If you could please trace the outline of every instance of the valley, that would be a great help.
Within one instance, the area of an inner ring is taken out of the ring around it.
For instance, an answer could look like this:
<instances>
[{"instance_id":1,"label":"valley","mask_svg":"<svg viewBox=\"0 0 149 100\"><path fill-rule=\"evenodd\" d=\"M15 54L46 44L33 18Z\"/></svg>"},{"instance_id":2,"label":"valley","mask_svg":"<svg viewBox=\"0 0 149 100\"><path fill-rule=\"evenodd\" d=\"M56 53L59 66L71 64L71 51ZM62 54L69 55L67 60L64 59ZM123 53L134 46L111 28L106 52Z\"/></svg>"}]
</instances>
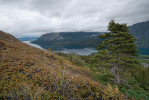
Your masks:
<instances>
[{"instance_id":1,"label":"valley","mask_svg":"<svg viewBox=\"0 0 149 100\"><path fill-rule=\"evenodd\" d=\"M138 60L136 64L134 62L134 68L127 68L121 72L119 72L121 75L121 83L117 83L113 74L110 70L110 67L98 67L101 65L97 63L103 60L97 61L96 54L92 54L93 49L89 48L80 50L80 46L82 48L83 43L78 46L78 50L73 48L81 41L78 41L76 45L73 41L78 38L70 38L71 34L67 34L63 33L67 36L66 40L58 35L58 39L63 43L70 49L62 50L56 52L52 52L51 49L45 50L42 46L30 43L28 40L22 42L13 36L0 30L0 76L1 74L0 81L0 99L31 99L36 100L37 98L44 99L60 99L65 100L74 98L77 99L85 98L92 99L98 99L102 100L111 99L128 100L133 98L138 99L143 98L148 99L148 79L149 67L143 67L140 63L148 64L148 56L141 56L137 58ZM84 47L90 47L91 43L96 40L97 41L101 41L97 35L91 37L87 35L84 39L85 40L90 38L91 42L86 43ZM56 42L57 34L56 37L51 44L53 44L53 48L58 43L58 47L61 42ZM69 48L69 43L72 43L73 50ZM65 43L71 39L71 42ZM91 46L95 47L95 44ZM96 52L96 49L93 51Z\"/></svg>"},{"instance_id":2,"label":"valley","mask_svg":"<svg viewBox=\"0 0 149 100\"><path fill-rule=\"evenodd\" d=\"M103 39L99 38L98 35L105 33L103 32L62 32L56 33L52 32L54 33L48 33L43 35L35 40L31 40L30 39L31 43L36 44L45 49L51 48L53 52L54 51L62 51L72 53L72 52L76 52L76 53L80 51L80 53L83 49L90 48L87 50L91 51L85 55L87 55L92 53L96 51L95 50L97 46ZM133 25L129 27L130 31L135 37L136 39L136 43L138 44L139 54L144 55L149 55L149 46L148 48L149 40L149 31L148 26L149 22L147 21L148 22L144 22ZM144 27L145 30L144 31L140 30L143 29L140 27ZM90 49L91 47L92 49L92 50ZM82 53L81 55L83 55Z\"/></svg>"},{"instance_id":3,"label":"valley","mask_svg":"<svg viewBox=\"0 0 149 100\"><path fill-rule=\"evenodd\" d=\"M71 0L0 0L0 100L149 100L149 0Z\"/></svg>"}]
</instances>

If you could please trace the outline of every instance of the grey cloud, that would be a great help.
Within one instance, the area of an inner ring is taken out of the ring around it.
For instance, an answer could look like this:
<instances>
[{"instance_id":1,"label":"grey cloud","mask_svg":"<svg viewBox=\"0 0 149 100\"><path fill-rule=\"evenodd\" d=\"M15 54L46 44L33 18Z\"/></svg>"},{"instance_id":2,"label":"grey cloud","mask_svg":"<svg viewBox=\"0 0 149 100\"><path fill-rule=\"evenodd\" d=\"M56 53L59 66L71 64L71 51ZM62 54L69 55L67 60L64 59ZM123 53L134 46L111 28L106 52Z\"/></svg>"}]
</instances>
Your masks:
<instances>
[{"instance_id":1,"label":"grey cloud","mask_svg":"<svg viewBox=\"0 0 149 100\"><path fill-rule=\"evenodd\" d=\"M0 29L4 31L9 32L15 35L38 35L49 32L56 31L105 31L109 21L112 19L114 19L118 22L124 23L128 23L128 25L131 25L135 23L149 20L149 0L96 0L0 0Z\"/></svg>"}]
</instances>

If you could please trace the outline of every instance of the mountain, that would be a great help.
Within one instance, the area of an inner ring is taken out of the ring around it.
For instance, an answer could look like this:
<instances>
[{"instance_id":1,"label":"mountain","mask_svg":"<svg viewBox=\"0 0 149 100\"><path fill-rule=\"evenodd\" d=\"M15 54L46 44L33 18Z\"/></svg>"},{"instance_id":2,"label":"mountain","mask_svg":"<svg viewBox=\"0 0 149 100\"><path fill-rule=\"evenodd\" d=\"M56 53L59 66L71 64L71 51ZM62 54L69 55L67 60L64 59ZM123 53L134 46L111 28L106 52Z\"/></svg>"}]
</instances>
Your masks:
<instances>
[{"instance_id":1,"label":"mountain","mask_svg":"<svg viewBox=\"0 0 149 100\"><path fill-rule=\"evenodd\" d=\"M69 100L73 99L77 100L88 99L98 100L113 99L125 100L126 96L121 94L116 86L115 88L109 85L107 86L102 85L100 82L95 80L94 77L89 75L89 73L91 73L89 69L84 66L86 65L78 66L73 64L69 61L53 52L39 49L33 47L21 42L13 36L9 34L2 31L0 31L0 100L55 100Z\"/></svg>"},{"instance_id":2,"label":"mountain","mask_svg":"<svg viewBox=\"0 0 149 100\"><path fill-rule=\"evenodd\" d=\"M145 22L139 23L133 25L129 27L131 33L133 33L137 41L137 43L140 49L141 48L145 48L149 49L149 21Z\"/></svg>"},{"instance_id":3,"label":"mountain","mask_svg":"<svg viewBox=\"0 0 149 100\"><path fill-rule=\"evenodd\" d=\"M57 33L51 32L53 33L48 33L43 35L38 39L34 41L31 42L39 45L42 46L42 47L48 49L46 48L51 48L52 50L56 49L58 50L62 48L77 48L92 47L96 47L97 45L102 39L97 36L100 34L102 34L102 32L61 32Z\"/></svg>"},{"instance_id":4,"label":"mountain","mask_svg":"<svg viewBox=\"0 0 149 100\"><path fill-rule=\"evenodd\" d=\"M52 32L52 33L43 34L41 37L36 40L35 40L31 42L37 44L46 49L51 48L53 50L59 50L63 48L73 49L82 48L92 47L94 48L103 40L97 36L105 32L62 32L56 33ZM133 25L129 27L131 33L135 35L136 41L138 45L139 51L140 49L140 54L149 55L149 51L148 53L149 47L149 21L145 22L139 23Z\"/></svg>"}]
</instances>

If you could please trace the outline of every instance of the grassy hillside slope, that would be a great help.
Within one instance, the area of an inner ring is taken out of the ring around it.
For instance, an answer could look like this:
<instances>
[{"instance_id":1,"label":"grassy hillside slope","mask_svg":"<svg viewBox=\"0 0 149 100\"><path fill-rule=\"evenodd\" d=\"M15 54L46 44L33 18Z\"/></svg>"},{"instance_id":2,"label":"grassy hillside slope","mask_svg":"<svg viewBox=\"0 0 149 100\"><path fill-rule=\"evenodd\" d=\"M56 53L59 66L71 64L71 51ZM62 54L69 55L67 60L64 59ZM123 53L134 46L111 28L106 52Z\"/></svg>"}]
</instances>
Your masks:
<instances>
[{"instance_id":1,"label":"grassy hillside slope","mask_svg":"<svg viewBox=\"0 0 149 100\"><path fill-rule=\"evenodd\" d=\"M111 85L105 86L103 85L99 82L95 80L92 76L88 76L88 74L89 70L83 66L77 67L79 66L74 65L70 62L52 52L39 49L33 47L23 43L18 40L14 37L7 33L0 31L0 99L16 100L20 99L27 100L57 100L57 99L61 100L70 99L70 100L75 99L80 100L84 99L95 100L101 100L114 99L123 100L127 98L122 94L119 91L117 87L112 87Z\"/></svg>"}]
</instances>

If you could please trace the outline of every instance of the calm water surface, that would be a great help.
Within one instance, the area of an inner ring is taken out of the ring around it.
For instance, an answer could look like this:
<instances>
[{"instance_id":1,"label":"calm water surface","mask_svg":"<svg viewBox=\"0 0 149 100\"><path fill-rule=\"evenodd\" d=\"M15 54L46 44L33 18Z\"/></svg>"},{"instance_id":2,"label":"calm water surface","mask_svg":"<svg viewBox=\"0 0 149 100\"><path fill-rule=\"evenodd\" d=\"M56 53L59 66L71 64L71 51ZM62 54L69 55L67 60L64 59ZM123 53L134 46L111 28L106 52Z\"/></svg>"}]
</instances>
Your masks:
<instances>
[{"instance_id":1,"label":"calm water surface","mask_svg":"<svg viewBox=\"0 0 149 100\"><path fill-rule=\"evenodd\" d=\"M95 48L82 48L76 49L72 48L74 49L61 48L61 50L53 50L57 52L61 51L59 52L70 54L71 53L72 54L85 55L90 55L92 53L97 52ZM140 52L139 53L139 54L144 55L149 55L149 49L139 48L138 48ZM39 45L31 43L31 41L21 41L32 46L37 47L35 48L46 49L44 48Z\"/></svg>"},{"instance_id":2,"label":"calm water surface","mask_svg":"<svg viewBox=\"0 0 149 100\"><path fill-rule=\"evenodd\" d=\"M92 53L97 52L95 48L87 48L75 49L71 49L63 48L60 50L54 50L55 52L59 52L59 51L63 53L70 54L84 55L90 55ZM45 49L40 46L36 44L31 43L31 41L21 41L23 42L37 48L43 49Z\"/></svg>"}]
</instances>

